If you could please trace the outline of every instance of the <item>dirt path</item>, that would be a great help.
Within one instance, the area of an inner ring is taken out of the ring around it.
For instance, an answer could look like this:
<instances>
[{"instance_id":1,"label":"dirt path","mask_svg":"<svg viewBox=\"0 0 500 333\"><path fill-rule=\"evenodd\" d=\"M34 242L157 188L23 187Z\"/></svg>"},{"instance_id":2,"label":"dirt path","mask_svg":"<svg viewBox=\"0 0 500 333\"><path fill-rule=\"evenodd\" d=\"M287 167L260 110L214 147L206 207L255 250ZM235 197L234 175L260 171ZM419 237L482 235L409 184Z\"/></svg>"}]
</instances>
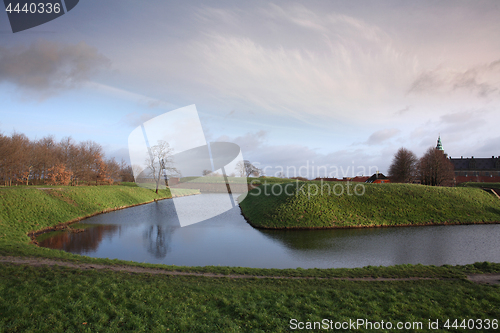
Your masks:
<instances>
[{"instance_id":1,"label":"dirt path","mask_svg":"<svg viewBox=\"0 0 500 333\"><path fill-rule=\"evenodd\" d=\"M149 268L121 265L107 265L69 262L65 261L45 258L31 258L8 256L0 256L0 263L7 263L19 265L28 265L36 267L47 266L61 266L86 270L105 270L134 273L162 274L176 276L200 276L216 278L242 278L246 279L253 278L266 279L264 278L279 279L325 279L336 280L359 281L404 281L427 280L457 280L455 279L433 278L420 277L400 278L384 278L380 277L376 278L370 277L353 278L343 277L318 278L312 277L297 277L275 276L241 275L229 274L229 275L210 273L184 272L178 271L172 271L161 269ZM472 282L490 284L500 284L500 274L477 274L466 277Z\"/></svg>"},{"instance_id":2,"label":"dirt path","mask_svg":"<svg viewBox=\"0 0 500 333\"><path fill-rule=\"evenodd\" d=\"M486 274L476 274L468 275L467 278L471 281L476 283L493 285L496 284L500 284L500 273L490 273Z\"/></svg>"},{"instance_id":3,"label":"dirt path","mask_svg":"<svg viewBox=\"0 0 500 333\"><path fill-rule=\"evenodd\" d=\"M216 278L249 279L322 279L336 280L357 281L404 281L427 280L436 280L436 278L413 277L407 278L380 278L366 277L358 278L336 277L326 278L304 277L278 276L241 275L229 274L229 275L210 273L182 272L176 271L172 271L156 268L150 268L130 266L110 265L79 263L43 258L30 258L6 256L4 257L0 256L0 263L8 263L18 265L28 265L36 267L47 266L61 266L86 270L92 269L107 270L118 272L141 273L170 275L193 276L202 276ZM476 280L470 280L479 283L486 283L477 277ZM445 279L448 280L455 280L453 279Z\"/></svg>"}]
</instances>

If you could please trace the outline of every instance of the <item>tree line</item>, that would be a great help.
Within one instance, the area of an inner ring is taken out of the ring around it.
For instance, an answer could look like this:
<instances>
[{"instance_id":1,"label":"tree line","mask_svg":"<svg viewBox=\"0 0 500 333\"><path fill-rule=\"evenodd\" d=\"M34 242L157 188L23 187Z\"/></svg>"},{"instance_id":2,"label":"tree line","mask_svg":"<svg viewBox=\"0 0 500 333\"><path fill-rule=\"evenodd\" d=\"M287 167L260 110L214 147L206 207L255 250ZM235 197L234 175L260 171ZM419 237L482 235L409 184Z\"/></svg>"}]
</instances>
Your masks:
<instances>
[{"instance_id":1,"label":"tree line","mask_svg":"<svg viewBox=\"0 0 500 333\"><path fill-rule=\"evenodd\" d=\"M410 183L418 181L425 185L438 186L452 186L454 183L454 166L449 160L444 152L438 149L431 147L426 152L420 159L411 151L405 148L400 148L395 155L389 168L389 176L391 182Z\"/></svg>"},{"instance_id":2,"label":"tree line","mask_svg":"<svg viewBox=\"0 0 500 333\"><path fill-rule=\"evenodd\" d=\"M7 136L0 133L0 183L9 186L20 184L29 185L41 184L68 185L94 184L98 185L111 184L115 181L134 181L132 169L123 159L119 164L114 158L106 159L103 150L102 146L92 141L75 142L71 137L64 138L57 143L52 135L38 140L30 140L26 135L17 133Z\"/></svg>"}]
</instances>

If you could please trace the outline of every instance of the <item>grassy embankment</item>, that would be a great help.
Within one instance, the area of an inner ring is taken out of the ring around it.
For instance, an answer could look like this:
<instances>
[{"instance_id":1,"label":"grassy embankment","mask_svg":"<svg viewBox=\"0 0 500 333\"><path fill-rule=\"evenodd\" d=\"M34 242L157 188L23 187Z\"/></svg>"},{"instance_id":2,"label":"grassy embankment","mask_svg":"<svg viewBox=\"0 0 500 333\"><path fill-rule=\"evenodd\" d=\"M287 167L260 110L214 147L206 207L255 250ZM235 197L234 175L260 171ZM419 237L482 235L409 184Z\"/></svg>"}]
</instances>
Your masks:
<instances>
[{"instance_id":1,"label":"grassy embankment","mask_svg":"<svg viewBox=\"0 0 500 333\"><path fill-rule=\"evenodd\" d=\"M461 187L482 188L487 188L500 189L500 183L490 183L472 182L464 182L466 183L461 183L458 185L456 186Z\"/></svg>"},{"instance_id":2,"label":"grassy embankment","mask_svg":"<svg viewBox=\"0 0 500 333\"><path fill-rule=\"evenodd\" d=\"M102 187L55 188L43 191L32 187L0 188L0 255L25 255L58 258L66 261L149 267L167 270L290 277L428 277L434 280L375 282L305 279L242 279L157 275L55 267L14 266L0 263L0 332L33 331L37 332L98 331L154 331L235 332L240 331L257 332L288 331L290 319L294 318L300 321L319 321L325 318L340 322L362 318L373 322L388 321L395 323L401 321L422 322L424 330L429 319L439 319L442 325L447 318L499 319L500 288L496 286L477 285L465 280L466 273L500 272L500 264L482 263L463 266L444 266L402 265L391 267L368 267L357 269L290 269L286 270L219 267L179 267L136 263L114 260L89 258L54 250L39 248L30 243L26 233L110 208L169 196L166 192L157 196L148 189L106 186Z\"/></svg>"},{"instance_id":3,"label":"grassy embankment","mask_svg":"<svg viewBox=\"0 0 500 333\"><path fill-rule=\"evenodd\" d=\"M323 183L323 194L320 182L303 182L299 183L262 186L251 191L240 205L243 213L253 226L265 228L320 228L365 227L407 225L483 223L500 221L500 199L478 188L464 187L457 188L439 187L405 184L364 184L364 195L355 195L363 193L361 184L351 183L348 190L347 183Z\"/></svg>"},{"instance_id":4,"label":"grassy embankment","mask_svg":"<svg viewBox=\"0 0 500 333\"><path fill-rule=\"evenodd\" d=\"M0 254L8 254L13 251L24 249L30 253L36 253L37 248L29 244L30 240L27 233L53 227L104 212L172 197L169 190L160 190L157 195L151 190L141 188L132 183L120 185L104 186L83 186L79 187L63 186L27 186L5 187L0 188ZM199 193L195 190L181 190L187 195Z\"/></svg>"}]
</instances>

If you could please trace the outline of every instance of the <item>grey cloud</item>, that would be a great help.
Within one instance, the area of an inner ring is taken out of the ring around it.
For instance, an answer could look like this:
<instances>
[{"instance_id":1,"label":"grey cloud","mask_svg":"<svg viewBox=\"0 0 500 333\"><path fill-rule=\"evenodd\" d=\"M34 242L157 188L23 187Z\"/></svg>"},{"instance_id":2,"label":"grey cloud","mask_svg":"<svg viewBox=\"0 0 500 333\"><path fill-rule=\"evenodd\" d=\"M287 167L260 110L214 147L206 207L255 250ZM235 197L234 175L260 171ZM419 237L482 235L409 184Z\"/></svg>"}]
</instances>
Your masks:
<instances>
[{"instance_id":1,"label":"grey cloud","mask_svg":"<svg viewBox=\"0 0 500 333\"><path fill-rule=\"evenodd\" d=\"M433 91L440 87L444 84L438 75L434 72L430 71L431 72L425 72L419 75L414 81L411 85L409 92L414 92L419 93L429 91Z\"/></svg>"},{"instance_id":2,"label":"grey cloud","mask_svg":"<svg viewBox=\"0 0 500 333\"><path fill-rule=\"evenodd\" d=\"M476 110L474 111L468 111L451 113L441 116L439 120L436 125L436 128L438 128L444 133L451 135L456 135L460 137L472 136L476 133L479 133L484 126L487 122L484 116L487 116L487 111L483 110Z\"/></svg>"},{"instance_id":3,"label":"grey cloud","mask_svg":"<svg viewBox=\"0 0 500 333\"><path fill-rule=\"evenodd\" d=\"M369 145L372 145L379 144L395 136L400 133L400 130L393 128L391 129L385 129L377 131L371 134L367 141L365 143Z\"/></svg>"},{"instance_id":4,"label":"grey cloud","mask_svg":"<svg viewBox=\"0 0 500 333\"><path fill-rule=\"evenodd\" d=\"M500 155L499 152L498 147L500 147L500 136L498 137L488 139L486 143L485 143L476 149L475 153L477 157L479 153L483 157L497 156ZM474 151L471 155L471 156L474 155Z\"/></svg>"},{"instance_id":5,"label":"grey cloud","mask_svg":"<svg viewBox=\"0 0 500 333\"><path fill-rule=\"evenodd\" d=\"M0 82L4 81L12 83L20 89L34 93L42 98L55 94L62 90L74 88L85 81L102 68L110 65L110 61L95 48L88 45L84 42L71 45L44 40L40 40L27 47L0 47Z\"/></svg>"},{"instance_id":6,"label":"grey cloud","mask_svg":"<svg viewBox=\"0 0 500 333\"><path fill-rule=\"evenodd\" d=\"M411 84L408 93L429 93L444 92L461 91L465 90L482 97L487 97L492 95L500 90L499 80L500 76L500 60L481 65L462 71L443 69L432 70L421 73Z\"/></svg>"},{"instance_id":7,"label":"grey cloud","mask_svg":"<svg viewBox=\"0 0 500 333\"><path fill-rule=\"evenodd\" d=\"M441 122L445 124L460 124L464 123L468 124L471 121L477 118L481 114L478 112L474 112L470 111L468 112L461 112L451 113L444 115L443 114L440 118Z\"/></svg>"},{"instance_id":8,"label":"grey cloud","mask_svg":"<svg viewBox=\"0 0 500 333\"><path fill-rule=\"evenodd\" d=\"M396 113L396 115L400 115L400 116L406 113L410 110L410 106L408 105L402 109L398 110Z\"/></svg>"},{"instance_id":9,"label":"grey cloud","mask_svg":"<svg viewBox=\"0 0 500 333\"><path fill-rule=\"evenodd\" d=\"M218 137L216 141L229 141L238 144L240 147L244 156L248 152L261 150L267 136L267 132L263 130L253 133L248 133L242 136L230 139L229 137L225 136Z\"/></svg>"}]
</instances>

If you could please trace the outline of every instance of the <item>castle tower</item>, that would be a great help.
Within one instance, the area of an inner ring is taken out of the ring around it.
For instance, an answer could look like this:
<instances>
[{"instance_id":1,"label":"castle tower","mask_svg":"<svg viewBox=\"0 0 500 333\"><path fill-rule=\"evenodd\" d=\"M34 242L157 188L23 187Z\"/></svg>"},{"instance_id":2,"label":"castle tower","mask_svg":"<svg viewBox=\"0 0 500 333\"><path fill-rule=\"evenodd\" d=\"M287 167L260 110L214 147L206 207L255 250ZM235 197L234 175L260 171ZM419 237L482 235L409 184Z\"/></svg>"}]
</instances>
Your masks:
<instances>
[{"instance_id":1,"label":"castle tower","mask_svg":"<svg viewBox=\"0 0 500 333\"><path fill-rule=\"evenodd\" d=\"M440 137L439 135L437 142L437 144L436 149L439 150L444 151Z\"/></svg>"}]
</instances>

